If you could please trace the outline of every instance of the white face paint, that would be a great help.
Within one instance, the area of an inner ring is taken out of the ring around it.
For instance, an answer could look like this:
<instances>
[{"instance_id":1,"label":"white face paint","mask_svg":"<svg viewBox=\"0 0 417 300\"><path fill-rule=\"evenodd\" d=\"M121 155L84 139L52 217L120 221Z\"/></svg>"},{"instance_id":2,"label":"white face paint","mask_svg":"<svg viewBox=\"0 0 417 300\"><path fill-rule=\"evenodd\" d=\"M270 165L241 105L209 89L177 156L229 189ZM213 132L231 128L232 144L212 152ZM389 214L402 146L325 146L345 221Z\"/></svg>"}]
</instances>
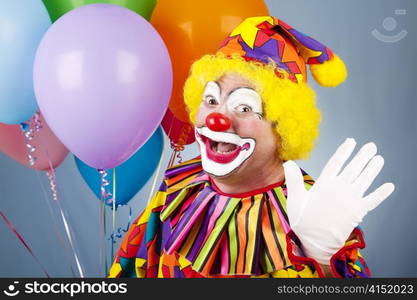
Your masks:
<instances>
[{"instance_id":1,"label":"white face paint","mask_svg":"<svg viewBox=\"0 0 417 300\"><path fill-rule=\"evenodd\" d=\"M216 176L224 176L234 171L248 159L249 159L255 150L256 142L254 138L249 137L241 138L238 134L231 132L221 132L210 130L207 126L195 128L196 139L200 146L203 167L205 171ZM207 114L214 112L219 112L220 108L225 107L233 123L234 117L239 118L240 122L246 122L241 118L257 118L262 119L262 100L258 93L253 89L246 87L241 87L234 90L230 94L225 100L221 98L221 91L219 85L212 81L207 83L203 96L203 101Z\"/></svg>"},{"instance_id":2,"label":"white face paint","mask_svg":"<svg viewBox=\"0 0 417 300\"><path fill-rule=\"evenodd\" d=\"M210 130L208 127L195 128L196 141L197 140L200 146L203 169L208 173L217 176L224 176L230 173L236 169L253 154L257 142L251 138L242 138L236 134L227 132L218 132ZM217 148L219 143L233 144L235 146L233 150L226 152L220 152Z\"/></svg>"},{"instance_id":3,"label":"white face paint","mask_svg":"<svg viewBox=\"0 0 417 300\"><path fill-rule=\"evenodd\" d=\"M206 87L203 94L203 102L204 100L207 104L211 104L209 102L212 100L214 100L218 103L216 104L220 104L220 88L218 84L215 82L211 81L206 84Z\"/></svg>"},{"instance_id":4,"label":"white face paint","mask_svg":"<svg viewBox=\"0 0 417 300\"><path fill-rule=\"evenodd\" d=\"M252 89L248 88L239 88L232 92L228 98L227 102L227 106L229 110L233 111L240 113L246 113L250 114L250 112L257 114L262 116L263 111L262 106L262 102L261 98L257 92Z\"/></svg>"}]
</instances>

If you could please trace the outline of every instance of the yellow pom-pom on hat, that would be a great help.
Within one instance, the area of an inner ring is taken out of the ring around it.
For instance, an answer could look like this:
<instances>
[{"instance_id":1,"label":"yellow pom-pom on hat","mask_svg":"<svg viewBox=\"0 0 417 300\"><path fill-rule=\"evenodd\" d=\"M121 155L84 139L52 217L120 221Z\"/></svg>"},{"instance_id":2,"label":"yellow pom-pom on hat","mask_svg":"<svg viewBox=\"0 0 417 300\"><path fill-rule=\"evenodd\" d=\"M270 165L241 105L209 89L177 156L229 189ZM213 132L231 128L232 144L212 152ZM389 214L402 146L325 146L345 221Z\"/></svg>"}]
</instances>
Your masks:
<instances>
[{"instance_id":1,"label":"yellow pom-pom on hat","mask_svg":"<svg viewBox=\"0 0 417 300\"><path fill-rule=\"evenodd\" d=\"M312 75L316 82L322 86L327 87L334 87L338 85L344 81L347 77L347 71L344 62L336 55L334 53L332 58L320 64L314 64L310 65L310 71Z\"/></svg>"}]
</instances>

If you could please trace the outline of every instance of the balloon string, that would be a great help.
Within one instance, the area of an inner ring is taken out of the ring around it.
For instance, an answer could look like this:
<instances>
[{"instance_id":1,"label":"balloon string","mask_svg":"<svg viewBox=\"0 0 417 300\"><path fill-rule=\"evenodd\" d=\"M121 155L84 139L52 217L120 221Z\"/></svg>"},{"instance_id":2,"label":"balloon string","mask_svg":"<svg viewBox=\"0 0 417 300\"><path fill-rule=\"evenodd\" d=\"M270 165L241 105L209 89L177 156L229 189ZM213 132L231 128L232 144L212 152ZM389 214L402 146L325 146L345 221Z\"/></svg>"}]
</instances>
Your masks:
<instances>
[{"instance_id":1,"label":"balloon string","mask_svg":"<svg viewBox=\"0 0 417 300\"><path fill-rule=\"evenodd\" d=\"M55 171L54 169L50 167L50 170L47 171L46 174L48 178L49 182L49 184L52 195L53 200L58 201L58 195L56 182L56 178Z\"/></svg>"},{"instance_id":2,"label":"balloon string","mask_svg":"<svg viewBox=\"0 0 417 300\"><path fill-rule=\"evenodd\" d=\"M178 158L178 162L180 165L183 161L182 162L183 157L181 156L181 152L183 151L185 147L177 144L174 144L171 140L171 148L174 150L173 157L171 157L171 159L169 163L169 166L173 166L175 163L175 159Z\"/></svg>"},{"instance_id":3,"label":"balloon string","mask_svg":"<svg viewBox=\"0 0 417 300\"><path fill-rule=\"evenodd\" d=\"M30 166L36 165L35 164L37 159L38 158L32 154L36 151L36 146L32 145L32 141L34 137L36 132L37 132L42 128L42 124L40 119L40 115L39 111L37 111L32 118L27 121L20 124L21 129L24 135L25 143L26 147L28 151L28 161Z\"/></svg>"},{"instance_id":4,"label":"balloon string","mask_svg":"<svg viewBox=\"0 0 417 300\"><path fill-rule=\"evenodd\" d=\"M108 174L106 170L102 169L98 169L101 179L100 192L101 190L101 201L107 204L112 204L112 233L110 236L110 240L116 231L116 211L118 207L116 204L116 168L113 168L113 174L112 179L113 185L112 192L108 191L109 182L107 178ZM106 218L105 213L105 207L103 208L104 214L104 238L107 236L106 231L106 227L105 222ZM111 260L114 256L114 244L112 241L111 248ZM107 259L105 259L105 267L107 271ZM105 254L106 258L108 256Z\"/></svg>"},{"instance_id":5,"label":"balloon string","mask_svg":"<svg viewBox=\"0 0 417 300\"><path fill-rule=\"evenodd\" d=\"M74 254L74 256L79 273L81 278L83 278L85 277L84 272L81 265L80 261L75 249L74 242L69 225L66 218L60 203L60 201L57 201L60 211L61 216L64 226L70 245Z\"/></svg>"},{"instance_id":6,"label":"balloon string","mask_svg":"<svg viewBox=\"0 0 417 300\"><path fill-rule=\"evenodd\" d=\"M150 192L148 196L147 204L149 204L152 198L156 187L158 176L160 172L162 166L162 162L164 158L166 150L165 149L164 140L163 142L163 147L160 159L158 165L157 169L154 176Z\"/></svg>"},{"instance_id":7,"label":"balloon string","mask_svg":"<svg viewBox=\"0 0 417 300\"><path fill-rule=\"evenodd\" d=\"M116 189L116 168L113 168L113 188L112 206L112 221L113 229L112 234L114 237L114 234L116 230ZM113 259L114 255L114 244L112 241L111 246L111 260Z\"/></svg>"},{"instance_id":8,"label":"balloon string","mask_svg":"<svg viewBox=\"0 0 417 300\"><path fill-rule=\"evenodd\" d=\"M117 238L121 238L123 237L123 233L125 233L129 230L131 222L132 216L132 210L131 206L127 204L127 205L129 208L129 214L127 224L125 228L119 227L113 234L112 232L111 236L107 239L112 241L112 244L115 244Z\"/></svg>"},{"instance_id":9,"label":"balloon string","mask_svg":"<svg viewBox=\"0 0 417 300\"><path fill-rule=\"evenodd\" d=\"M45 148L45 154L49 167L49 171L46 173L50 184L50 188L52 193L52 198L57 202L55 202L58 206L61 212L61 216L63 213L62 208L59 201L57 189L56 178L56 174L51 161L48 151ZM40 178L38 172L36 172L37 176L39 182L45 197L46 202L48 206L54 225L56 234L59 240L63 246L67 253L70 253L69 249L59 231L55 215L54 215L52 207L48 201L48 197ZM40 115L38 111L34 117L34 123L38 125L35 126L37 132L42 128L41 124ZM71 244L72 253L74 255L76 262L79 261L74 245ZM68 240L71 243L72 241L68 232L66 232ZM42 135L38 135L42 143L45 144ZM74 271L70 263L71 272L75 278ZM79 264L78 269L81 270L79 275L83 274L81 266ZM62 221L65 222L65 220Z\"/></svg>"},{"instance_id":10,"label":"balloon string","mask_svg":"<svg viewBox=\"0 0 417 300\"><path fill-rule=\"evenodd\" d=\"M184 158L181 156L181 152L185 149L185 146L180 144L177 144L172 141L171 142L171 147L174 151L174 153L170 161L170 162L169 166L171 167L173 166L175 162L175 158L178 158L178 162L179 164L183 162L182 159Z\"/></svg>"},{"instance_id":11,"label":"balloon string","mask_svg":"<svg viewBox=\"0 0 417 300\"><path fill-rule=\"evenodd\" d=\"M6 223L7 225L14 233L25 247L31 255L35 260L42 270L45 275L49 278L51 278L50 277L46 270L40 262L39 260L32 250L21 235L15 228L3 213L0 210L0 214Z\"/></svg>"},{"instance_id":12,"label":"balloon string","mask_svg":"<svg viewBox=\"0 0 417 300\"><path fill-rule=\"evenodd\" d=\"M107 270L105 264L106 257L105 252L105 242L104 215L104 203L101 201L99 201L99 223L100 241L101 245L99 246L100 250L99 261L99 269L100 271L103 267L104 269L104 276L108 275L107 274Z\"/></svg>"},{"instance_id":13,"label":"balloon string","mask_svg":"<svg viewBox=\"0 0 417 300\"><path fill-rule=\"evenodd\" d=\"M103 210L103 223L104 235L104 239L107 235L107 230L106 213L106 208L104 205ZM105 272L107 273L108 268L107 255L107 251L105 251L104 255L105 267ZM105 238L103 241L104 245L106 245L105 242ZM107 249L103 249L105 250Z\"/></svg>"},{"instance_id":14,"label":"balloon string","mask_svg":"<svg viewBox=\"0 0 417 300\"><path fill-rule=\"evenodd\" d=\"M49 169L46 173L47 176L49 181L49 184L52 195L53 200L58 201L58 196L56 180L56 175L55 170L50 159L48 151L45 151L45 155L46 155L49 167Z\"/></svg>"},{"instance_id":15,"label":"balloon string","mask_svg":"<svg viewBox=\"0 0 417 300\"><path fill-rule=\"evenodd\" d=\"M99 173L100 177L100 199L102 203L106 204L110 204L112 200L112 194L106 189L108 189L109 181L107 180L107 176L108 174L106 170L102 169L97 169ZM108 257L106 249L106 240L107 232L106 211L106 206L104 205L102 209L103 229L103 240L104 248L103 246L104 258L104 262L105 274L107 274L108 266ZM113 248L112 251L113 253Z\"/></svg>"},{"instance_id":16,"label":"balloon string","mask_svg":"<svg viewBox=\"0 0 417 300\"><path fill-rule=\"evenodd\" d=\"M168 166L169 167L170 167L174 166L176 157L178 159L178 163L181 164L183 162L183 158L181 154L184 147L182 146L176 146L178 147L173 147L174 150L169 161Z\"/></svg>"},{"instance_id":17,"label":"balloon string","mask_svg":"<svg viewBox=\"0 0 417 300\"><path fill-rule=\"evenodd\" d=\"M63 246L65 244L64 240L62 236L57 229L58 227L52 210L52 206L50 204L48 200L48 197L44 187L41 181L41 179L39 175L39 172L36 172L38 180L39 183L41 187L47 204L50 212L50 214L54 223L54 225L57 237Z\"/></svg>"},{"instance_id":18,"label":"balloon string","mask_svg":"<svg viewBox=\"0 0 417 300\"><path fill-rule=\"evenodd\" d=\"M51 192L53 198L56 202L60 211L61 218L64 225L64 228L75 260L80 277L84 278L85 277L83 269L81 265L79 257L76 250L75 241L72 236L70 227L59 199L57 191L56 178L54 169L48 153L46 150L46 155L50 169L47 172L47 176L49 180Z\"/></svg>"},{"instance_id":19,"label":"balloon string","mask_svg":"<svg viewBox=\"0 0 417 300\"><path fill-rule=\"evenodd\" d=\"M66 243L65 243L64 239L59 230L57 222L56 217L54 214L53 209L49 201L49 197L48 197L45 189L41 181L41 179L39 175L39 172L36 172L37 178L43 192L45 201L46 201L49 211L50 214L53 222L54 228L55 233L59 241L64 248L67 254L71 254ZM71 274L72 273L74 278L75 277L76 277L73 269L70 263Z\"/></svg>"},{"instance_id":20,"label":"balloon string","mask_svg":"<svg viewBox=\"0 0 417 300\"><path fill-rule=\"evenodd\" d=\"M177 153L178 163L181 164L183 162L182 159L183 158L181 154L183 152L179 151Z\"/></svg>"},{"instance_id":21,"label":"balloon string","mask_svg":"<svg viewBox=\"0 0 417 300\"><path fill-rule=\"evenodd\" d=\"M170 160L169 158L168 168L172 167L174 163L176 154L176 150L174 150L171 155Z\"/></svg>"},{"instance_id":22,"label":"balloon string","mask_svg":"<svg viewBox=\"0 0 417 300\"><path fill-rule=\"evenodd\" d=\"M111 204L112 198L112 193L111 193L107 190L109 183L108 179L107 181L107 176L108 174L106 170L102 169L98 169L101 179L100 192L101 190L101 199L99 199L107 204Z\"/></svg>"}]
</instances>

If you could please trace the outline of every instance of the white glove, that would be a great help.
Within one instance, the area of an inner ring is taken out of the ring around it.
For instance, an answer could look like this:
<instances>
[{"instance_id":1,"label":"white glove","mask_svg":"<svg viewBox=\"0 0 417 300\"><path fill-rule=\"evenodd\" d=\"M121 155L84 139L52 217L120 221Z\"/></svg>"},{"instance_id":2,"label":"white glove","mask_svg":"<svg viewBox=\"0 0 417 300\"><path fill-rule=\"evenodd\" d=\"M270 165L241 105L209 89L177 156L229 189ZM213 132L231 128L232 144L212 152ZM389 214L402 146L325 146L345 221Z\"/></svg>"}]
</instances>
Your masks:
<instances>
[{"instance_id":1,"label":"white glove","mask_svg":"<svg viewBox=\"0 0 417 300\"><path fill-rule=\"evenodd\" d=\"M344 164L354 150L356 143L354 139L348 138L337 150L327 163L316 182L310 189L306 190L301 170L294 161L288 161L283 164L284 168L287 188L287 212L291 228L300 240L306 256L313 258L321 264L329 265L331 256L343 247L353 230L368 212L376 207L394 191L394 185L390 183L385 183L364 198L364 194L380 171L384 163L382 156L376 155L377 149L374 143L365 144L345 168L341 170Z\"/></svg>"}]
</instances>

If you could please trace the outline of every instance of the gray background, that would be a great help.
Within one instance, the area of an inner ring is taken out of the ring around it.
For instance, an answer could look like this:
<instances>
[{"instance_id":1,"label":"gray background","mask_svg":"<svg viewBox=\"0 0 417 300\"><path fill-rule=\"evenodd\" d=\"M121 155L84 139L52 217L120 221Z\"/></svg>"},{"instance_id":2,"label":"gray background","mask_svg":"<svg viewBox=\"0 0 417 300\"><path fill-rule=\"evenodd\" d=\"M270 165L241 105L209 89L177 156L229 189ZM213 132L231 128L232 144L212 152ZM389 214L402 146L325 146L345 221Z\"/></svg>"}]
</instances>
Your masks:
<instances>
[{"instance_id":1,"label":"gray background","mask_svg":"<svg viewBox=\"0 0 417 300\"><path fill-rule=\"evenodd\" d=\"M377 144L379 152L385 159L385 166L371 189L391 180L397 186L394 194L366 217L361 225L364 232L367 245L363 254L375 277L417 277L417 264L415 257L417 250L417 219L415 215L417 204L414 193L413 170L415 166L417 145L415 134L417 128L415 96L417 92L415 73L417 69L417 48L416 25L417 1L412 0L394 1L293 0L289 1L268 0L267 4L271 14L283 20L297 29L319 40L344 59L349 71L349 78L344 84L334 89L322 88L310 80L317 93L317 103L322 112L321 132L316 146L309 160L299 162L315 179L331 154L346 137L354 137L358 143L357 148L371 140ZM25 168L1 153L0 158L0 209L22 235L52 277L78 276L72 252L66 240L56 203L50 199L48 183L45 173ZM104 248L100 222L100 204L81 177L70 154L57 171L57 177L60 200L69 222L76 243L75 247L86 277L104 276L105 268L102 249L107 248L106 258L109 265L111 258L111 246L108 240ZM44 276L39 266L0 218L0 277L21 277ZM130 202L134 219L147 203L152 183L152 179ZM392 44L376 39L371 33L375 28L384 35L392 36L403 30L407 31L405 38ZM122 207L116 213L116 227L125 226L128 220L128 207ZM196 144L187 147L183 155L185 160L198 154ZM396 28L383 27L383 20L391 16L397 21ZM111 229L111 210L106 209L107 237ZM166 167L171 151L166 140L166 152L161 166ZM406 9L406 15L395 15L395 9ZM161 177L161 171L158 176L158 185Z\"/></svg>"}]
</instances>

